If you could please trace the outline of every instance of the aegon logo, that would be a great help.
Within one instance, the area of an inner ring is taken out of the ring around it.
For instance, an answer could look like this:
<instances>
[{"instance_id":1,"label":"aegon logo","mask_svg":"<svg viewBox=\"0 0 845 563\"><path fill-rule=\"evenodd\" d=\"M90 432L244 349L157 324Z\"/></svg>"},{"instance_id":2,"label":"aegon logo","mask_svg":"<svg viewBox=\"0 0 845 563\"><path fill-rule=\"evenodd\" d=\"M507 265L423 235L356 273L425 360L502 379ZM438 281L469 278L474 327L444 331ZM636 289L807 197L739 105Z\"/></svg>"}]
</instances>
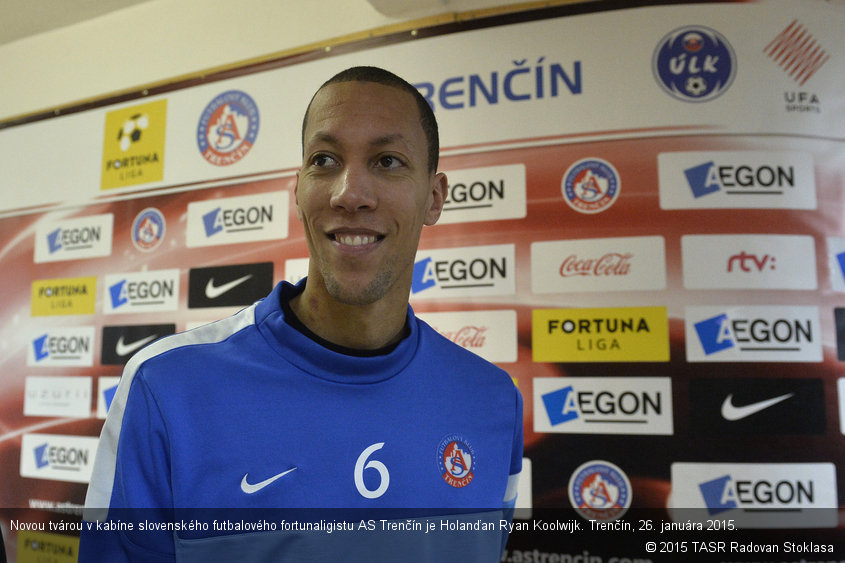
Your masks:
<instances>
[{"instance_id":1,"label":"aegon logo","mask_svg":"<svg viewBox=\"0 0 845 563\"><path fill-rule=\"evenodd\" d=\"M269 193L188 203L187 247L192 247L280 239L288 237L288 217L289 197L288 192L273 192Z\"/></svg>"},{"instance_id":2,"label":"aegon logo","mask_svg":"<svg viewBox=\"0 0 845 563\"><path fill-rule=\"evenodd\" d=\"M105 312L110 313L162 311L176 310L178 306L179 269L164 270L105 276L108 289L108 298L106 302Z\"/></svg>"},{"instance_id":3,"label":"aegon logo","mask_svg":"<svg viewBox=\"0 0 845 563\"><path fill-rule=\"evenodd\" d=\"M47 234L48 248L51 254L63 249L69 251L87 249L92 248L94 244L102 241L102 229L98 227L85 227L81 228L65 229L58 228Z\"/></svg>"},{"instance_id":4,"label":"aegon logo","mask_svg":"<svg viewBox=\"0 0 845 563\"><path fill-rule=\"evenodd\" d=\"M532 347L534 361L552 362L649 361L668 361L669 357L667 312L665 307L560 309L533 310Z\"/></svg>"},{"instance_id":5,"label":"aegon logo","mask_svg":"<svg viewBox=\"0 0 845 563\"><path fill-rule=\"evenodd\" d=\"M524 218L527 212L525 165L521 164L498 166L451 171L448 176L449 184L443 212L437 224L462 223L495 220Z\"/></svg>"},{"instance_id":6,"label":"aegon logo","mask_svg":"<svg viewBox=\"0 0 845 563\"><path fill-rule=\"evenodd\" d=\"M37 228L34 261L38 263L89 258L107 256L111 254L112 244L113 214L103 214L46 223Z\"/></svg>"},{"instance_id":7,"label":"aegon logo","mask_svg":"<svg viewBox=\"0 0 845 563\"><path fill-rule=\"evenodd\" d=\"M749 306L745 307L689 307L686 312L687 334L696 336L687 340L687 361L799 361L814 362L822 360L818 311L817 307L791 307L775 306L769 307Z\"/></svg>"},{"instance_id":8,"label":"aegon logo","mask_svg":"<svg viewBox=\"0 0 845 563\"><path fill-rule=\"evenodd\" d=\"M120 378L115 376L103 376L98 379L97 417L100 419L105 419L112 404L116 394Z\"/></svg>"},{"instance_id":9,"label":"aegon logo","mask_svg":"<svg viewBox=\"0 0 845 563\"><path fill-rule=\"evenodd\" d=\"M89 464L89 451L76 448L68 448L45 443L36 447L34 450L37 468L41 468L49 466L58 469L78 471L80 467Z\"/></svg>"},{"instance_id":10,"label":"aegon logo","mask_svg":"<svg viewBox=\"0 0 845 563\"><path fill-rule=\"evenodd\" d=\"M839 237L827 237L827 248L830 276L831 290L838 292L845 292L845 238Z\"/></svg>"},{"instance_id":11,"label":"aegon logo","mask_svg":"<svg viewBox=\"0 0 845 563\"><path fill-rule=\"evenodd\" d=\"M780 195L787 189L795 187L795 168L791 166L787 167L762 165L754 167L746 165L735 166L727 165L717 165L712 160L694 167L683 170L695 198L699 198L723 189L727 195L754 195L766 193Z\"/></svg>"},{"instance_id":12,"label":"aegon logo","mask_svg":"<svg viewBox=\"0 0 845 563\"><path fill-rule=\"evenodd\" d=\"M658 434L669 435L673 433L671 378L594 378L583 377L579 378L534 378L534 431L539 432L617 434Z\"/></svg>"},{"instance_id":13,"label":"aegon logo","mask_svg":"<svg viewBox=\"0 0 845 563\"><path fill-rule=\"evenodd\" d=\"M661 153L658 157L661 207L665 209L710 208L773 208L814 209L816 205L815 185L812 154L804 153L752 151L725 152L693 152Z\"/></svg>"},{"instance_id":14,"label":"aegon logo","mask_svg":"<svg viewBox=\"0 0 845 563\"><path fill-rule=\"evenodd\" d=\"M58 336L52 336L45 334L35 339L33 344L36 361L41 361L49 357L74 358L78 358L90 352L91 348L91 344L90 339L72 336L68 337Z\"/></svg>"},{"instance_id":15,"label":"aegon logo","mask_svg":"<svg viewBox=\"0 0 845 563\"><path fill-rule=\"evenodd\" d=\"M768 480L735 480L730 474L726 476L702 483L699 486L710 514L713 515L742 506L760 506L781 507L795 505L812 505L815 500L814 483L810 481L782 480L773 482Z\"/></svg>"},{"instance_id":16,"label":"aegon logo","mask_svg":"<svg viewBox=\"0 0 845 563\"><path fill-rule=\"evenodd\" d=\"M26 477L75 482L88 482L90 478L94 456L98 439L89 437L37 434L25 434L22 439L20 472L21 476Z\"/></svg>"},{"instance_id":17,"label":"aegon logo","mask_svg":"<svg viewBox=\"0 0 845 563\"><path fill-rule=\"evenodd\" d=\"M422 252L418 253L413 273L412 298L439 298L449 296L490 295L509 295L515 293L514 252L514 245L469 247Z\"/></svg>"},{"instance_id":18,"label":"aegon logo","mask_svg":"<svg viewBox=\"0 0 845 563\"><path fill-rule=\"evenodd\" d=\"M828 463L742 464L720 463L673 463L672 468L672 503L674 507L691 508L705 508L708 516L718 515L736 519L737 526L741 528L780 527L787 525L799 527L819 527L835 525L835 511L831 514L821 508L833 508L837 507L835 467Z\"/></svg>"},{"instance_id":19,"label":"aegon logo","mask_svg":"<svg viewBox=\"0 0 845 563\"><path fill-rule=\"evenodd\" d=\"M87 367L93 365L93 349L94 327L67 327L55 328L45 333L38 333L32 338L28 356L28 366L63 367Z\"/></svg>"},{"instance_id":20,"label":"aegon logo","mask_svg":"<svg viewBox=\"0 0 845 563\"><path fill-rule=\"evenodd\" d=\"M219 207L202 216L206 235L210 237L222 232L236 232L248 230L257 230L262 228L264 224L272 222L273 218L273 206L267 206L259 207L254 206L246 208L223 209Z\"/></svg>"}]
</instances>

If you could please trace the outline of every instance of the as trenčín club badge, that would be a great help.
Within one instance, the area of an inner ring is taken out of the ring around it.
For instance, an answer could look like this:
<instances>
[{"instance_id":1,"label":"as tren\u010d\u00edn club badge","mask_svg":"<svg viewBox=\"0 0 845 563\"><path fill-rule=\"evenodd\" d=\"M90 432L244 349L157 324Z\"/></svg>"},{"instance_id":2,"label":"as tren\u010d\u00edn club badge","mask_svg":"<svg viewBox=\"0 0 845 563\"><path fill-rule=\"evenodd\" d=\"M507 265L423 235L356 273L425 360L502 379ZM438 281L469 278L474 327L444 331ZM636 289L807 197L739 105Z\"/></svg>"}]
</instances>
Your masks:
<instances>
[{"instance_id":1,"label":"as tren\u010d\u00edn club badge","mask_svg":"<svg viewBox=\"0 0 845 563\"><path fill-rule=\"evenodd\" d=\"M156 249L161 243L164 237L166 228L166 224L164 216L161 211L155 208L146 208L137 215L133 222L131 233L133 243L136 248L145 252L150 252Z\"/></svg>"},{"instance_id":2,"label":"as tren\u010d\u00edn club badge","mask_svg":"<svg viewBox=\"0 0 845 563\"><path fill-rule=\"evenodd\" d=\"M465 439L457 435L448 435L441 440L438 450L438 462L442 477L450 486L457 488L463 488L471 482L474 476L473 472L475 459L475 455L471 447Z\"/></svg>"},{"instance_id":3,"label":"as tren\u010d\u00edn club badge","mask_svg":"<svg viewBox=\"0 0 845 563\"><path fill-rule=\"evenodd\" d=\"M573 473L568 484L568 491L573 508L586 519L601 521L609 521L619 519L631 505L632 493L630 481L623 471L615 465L607 461L595 460L580 465Z\"/></svg>"},{"instance_id":4,"label":"as tren\u010d\u00edn club badge","mask_svg":"<svg viewBox=\"0 0 845 563\"><path fill-rule=\"evenodd\" d=\"M228 166L241 160L251 149L255 142L259 127L259 114L257 106L249 95L241 91L231 90L219 95L210 102L201 115L197 131L197 143L204 159L210 163L219 166Z\"/></svg>"},{"instance_id":5,"label":"as tren\u010d\u00edn club badge","mask_svg":"<svg viewBox=\"0 0 845 563\"><path fill-rule=\"evenodd\" d=\"M602 212L611 206L616 200L619 194L621 186L619 175L613 165L604 160L596 158L587 158L574 163L565 173L562 182L562 191L564 199L570 207L579 212L589 214Z\"/></svg>"}]
</instances>

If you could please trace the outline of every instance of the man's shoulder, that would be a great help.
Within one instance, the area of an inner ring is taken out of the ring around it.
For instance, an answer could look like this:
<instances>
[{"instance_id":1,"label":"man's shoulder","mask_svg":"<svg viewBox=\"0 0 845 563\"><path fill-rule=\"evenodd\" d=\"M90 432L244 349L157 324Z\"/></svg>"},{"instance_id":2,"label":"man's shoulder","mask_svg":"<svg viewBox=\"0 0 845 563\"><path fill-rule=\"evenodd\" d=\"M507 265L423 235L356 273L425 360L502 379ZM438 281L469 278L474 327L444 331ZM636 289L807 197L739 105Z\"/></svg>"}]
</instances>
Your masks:
<instances>
[{"instance_id":1,"label":"man's shoulder","mask_svg":"<svg viewBox=\"0 0 845 563\"><path fill-rule=\"evenodd\" d=\"M221 354L231 354L227 350L234 336L244 334L244 330L254 326L255 320L253 308L247 308L232 316L157 340L140 351L132 357L127 365L127 369L135 371L143 366L145 370L158 366L197 361L200 357L211 357Z\"/></svg>"},{"instance_id":2,"label":"man's shoulder","mask_svg":"<svg viewBox=\"0 0 845 563\"><path fill-rule=\"evenodd\" d=\"M431 353L433 348L437 356L426 360L436 361L444 365L452 366L461 372L475 374L490 380L493 374L493 380L500 381L512 386L512 380L506 371L475 353L447 338L418 317L416 321L425 341L430 348L426 353Z\"/></svg>"}]
</instances>

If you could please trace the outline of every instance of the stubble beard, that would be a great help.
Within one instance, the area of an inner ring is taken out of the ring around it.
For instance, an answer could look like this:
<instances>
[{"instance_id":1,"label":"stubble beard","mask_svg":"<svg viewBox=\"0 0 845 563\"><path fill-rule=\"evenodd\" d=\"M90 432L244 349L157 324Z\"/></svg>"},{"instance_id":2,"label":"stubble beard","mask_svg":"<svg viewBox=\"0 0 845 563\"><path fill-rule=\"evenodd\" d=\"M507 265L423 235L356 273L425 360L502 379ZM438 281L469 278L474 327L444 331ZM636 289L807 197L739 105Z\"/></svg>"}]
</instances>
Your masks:
<instances>
[{"instance_id":1,"label":"stubble beard","mask_svg":"<svg viewBox=\"0 0 845 563\"><path fill-rule=\"evenodd\" d=\"M385 265L377 271L373 278L361 286L357 283L352 284L346 283L328 267L321 267L321 275L327 292L330 297L338 302L346 305L361 306L370 305L384 298L399 281L400 276L396 273L405 270L395 261ZM412 268L413 260L403 266Z\"/></svg>"}]
</instances>

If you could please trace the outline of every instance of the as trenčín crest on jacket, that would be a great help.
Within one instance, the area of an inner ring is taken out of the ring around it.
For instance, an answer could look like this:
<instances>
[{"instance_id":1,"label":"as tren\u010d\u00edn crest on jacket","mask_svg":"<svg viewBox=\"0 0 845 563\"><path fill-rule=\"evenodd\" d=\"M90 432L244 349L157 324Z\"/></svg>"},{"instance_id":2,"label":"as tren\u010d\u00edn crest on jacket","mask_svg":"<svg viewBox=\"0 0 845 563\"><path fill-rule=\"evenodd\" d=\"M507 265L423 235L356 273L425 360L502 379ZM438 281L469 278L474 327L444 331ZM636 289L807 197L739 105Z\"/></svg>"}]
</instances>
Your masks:
<instances>
[{"instance_id":1,"label":"as tren\u010d\u00edn crest on jacket","mask_svg":"<svg viewBox=\"0 0 845 563\"><path fill-rule=\"evenodd\" d=\"M463 437L458 435L448 435L442 439L438 448L438 461L442 476L446 483L455 488L462 488L470 484L474 476L475 462L475 454L473 449Z\"/></svg>"}]
</instances>

